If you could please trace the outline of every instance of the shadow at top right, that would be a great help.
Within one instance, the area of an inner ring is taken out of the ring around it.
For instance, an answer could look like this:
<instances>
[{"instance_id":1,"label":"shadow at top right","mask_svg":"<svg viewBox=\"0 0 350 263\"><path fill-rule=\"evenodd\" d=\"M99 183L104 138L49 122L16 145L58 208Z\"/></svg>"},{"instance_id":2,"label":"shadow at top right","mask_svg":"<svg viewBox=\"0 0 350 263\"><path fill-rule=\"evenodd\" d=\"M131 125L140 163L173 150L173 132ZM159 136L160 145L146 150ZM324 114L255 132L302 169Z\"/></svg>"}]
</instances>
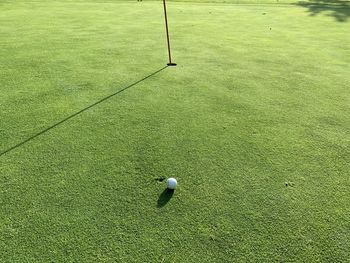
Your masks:
<instances>
[{"instance_id":1,"label":"shadow at top right","mask_svg":"<svg viewBox=\"0 0 350 263\"><path fill-rule=\"evenodd\" d=\"M301 1L296 4L299 6L301 6L308 9L308 14L309 12L310 16L315 16L319 14L324 13L329 16L333 17L339 22L347 22L350 16L350 1L340 0L309 0L307 1Z\"/></svg>"}]
</instances>

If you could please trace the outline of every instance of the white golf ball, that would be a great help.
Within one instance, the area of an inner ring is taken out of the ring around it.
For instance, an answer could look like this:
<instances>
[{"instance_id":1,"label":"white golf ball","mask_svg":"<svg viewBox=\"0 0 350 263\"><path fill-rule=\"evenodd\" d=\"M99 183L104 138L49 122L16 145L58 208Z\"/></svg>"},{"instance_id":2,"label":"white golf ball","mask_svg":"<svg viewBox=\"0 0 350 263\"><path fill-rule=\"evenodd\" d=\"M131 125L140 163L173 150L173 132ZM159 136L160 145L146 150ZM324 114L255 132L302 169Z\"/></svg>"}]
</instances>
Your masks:
<instances>
[{"instance_id":1,"label":"white golf ball","mask_svg":"<svg viewBox=\"0 0 350 263\"><path fill-rule=\"evenodd\" d=\"M167 188L173 190L176 188L177 184L177 180L174 178L168 178L166 182L167 184Z\"/></svg>"}]
</instances>

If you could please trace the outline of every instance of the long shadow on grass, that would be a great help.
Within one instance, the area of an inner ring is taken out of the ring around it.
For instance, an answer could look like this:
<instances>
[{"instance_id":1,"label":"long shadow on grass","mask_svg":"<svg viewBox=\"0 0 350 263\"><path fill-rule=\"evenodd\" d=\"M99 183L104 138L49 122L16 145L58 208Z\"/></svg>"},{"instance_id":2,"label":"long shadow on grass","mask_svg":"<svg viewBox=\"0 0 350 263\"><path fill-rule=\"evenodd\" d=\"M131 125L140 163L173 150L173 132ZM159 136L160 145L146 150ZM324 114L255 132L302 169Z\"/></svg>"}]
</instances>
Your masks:
<instances>
[{"instance_id":1,"label":"long shadow on grass","mask_svg":"<svg viewBox=\"0 0 350 263\"><path fill-rule=\"evenodd\" d=\"M164 190L159 197L157 203L157 207L160 208L164 206L169 202L172 197L174 193L174 190L168 189L168 188Z\"/></svg>"},{"instance_id":2,"label":"long shadow on grass","mask_svg":"<svg viewBox=\"0 0 350 263\"><path fill-rule=\"evenodd\" d=\"M300 6L307 8L310 15L311 16L315 16L321 13L327 13L328 16L332 16L333 17L339 22L346 22L350 16L350 1L346 0L311 0L307 1L301 1L296 4Z\"/></svg>"},{"instance_id":3,"label":"long shadow on grass","mask_svg":"<svg viewBox=\"0 0 350 263\"><path fill-rule=\"evenodd\" d=\"M166 66L156 71L137 81L127 86L120 90L101 99L86 107L82 109L63 119L47 128L30 137L19 143L5 150L0 153L0 157L5 154L19 147L41 135L60 125L69 120L86 111L115 96L136 85L155 75L160 72L167 68L169 66Z\"/></svg>"}]
</instances>

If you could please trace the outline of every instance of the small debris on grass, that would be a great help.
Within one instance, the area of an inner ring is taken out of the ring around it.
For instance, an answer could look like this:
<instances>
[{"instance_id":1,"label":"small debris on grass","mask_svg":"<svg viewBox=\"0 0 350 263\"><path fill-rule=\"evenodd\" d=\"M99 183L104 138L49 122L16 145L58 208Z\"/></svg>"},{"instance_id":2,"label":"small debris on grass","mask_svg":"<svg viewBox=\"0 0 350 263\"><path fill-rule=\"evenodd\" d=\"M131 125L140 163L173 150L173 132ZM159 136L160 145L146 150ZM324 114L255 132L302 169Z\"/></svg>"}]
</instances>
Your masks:
<instances>
[{"instance_id":1,"label":"small debris on grass","mask_svg":"<svg viewBox=\"0 0 350 263\"><path fill-rule=\"evenodd\" d=\"M166 178L163 176L161 176L159 177L154 179L159 182L163 182Z\"/></svg>"},{"instance_id":2,"label":"small debris on grass","mask_svg":"<svg viewBox=\"0 0 350 263\"><path fill-rule=\"evenodd\" d=\"M294 182L291 182L287 181L286 183L285 181L285 186L288 187L294 187Z\"/></svg>"},{"instance_id":3,"label":"small debris on grass","mask_svg":"<svg viewBox=\"0 0 350 263\"><path fill-rule=\"evenodd\" d=\"M209 238L211 241L215 241L216 239L216 237L215 236L211 234L209 237Z\"/></svg>"}]
</instances>

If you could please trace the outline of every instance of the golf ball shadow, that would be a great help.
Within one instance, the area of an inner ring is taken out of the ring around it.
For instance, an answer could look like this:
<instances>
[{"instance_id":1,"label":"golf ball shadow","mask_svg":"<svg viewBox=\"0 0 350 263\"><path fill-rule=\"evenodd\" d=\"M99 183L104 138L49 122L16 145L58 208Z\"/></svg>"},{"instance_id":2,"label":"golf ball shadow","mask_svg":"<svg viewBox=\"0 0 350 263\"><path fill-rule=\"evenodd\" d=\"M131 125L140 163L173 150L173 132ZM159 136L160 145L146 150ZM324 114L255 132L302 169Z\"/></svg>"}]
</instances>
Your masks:
<instances>
[{"instance_id":1,"label":"golf ball shadow","mask_svg":"<svg viewBox=\"0 0 350 263\"><path fill-rule=\"evenodd\" d=\"M173 195L174 194L174 190L166 188L161 194L158 199L157 203L157 207L160 208L164 206L169 202Z\"/></svg>"}]
</instances>

